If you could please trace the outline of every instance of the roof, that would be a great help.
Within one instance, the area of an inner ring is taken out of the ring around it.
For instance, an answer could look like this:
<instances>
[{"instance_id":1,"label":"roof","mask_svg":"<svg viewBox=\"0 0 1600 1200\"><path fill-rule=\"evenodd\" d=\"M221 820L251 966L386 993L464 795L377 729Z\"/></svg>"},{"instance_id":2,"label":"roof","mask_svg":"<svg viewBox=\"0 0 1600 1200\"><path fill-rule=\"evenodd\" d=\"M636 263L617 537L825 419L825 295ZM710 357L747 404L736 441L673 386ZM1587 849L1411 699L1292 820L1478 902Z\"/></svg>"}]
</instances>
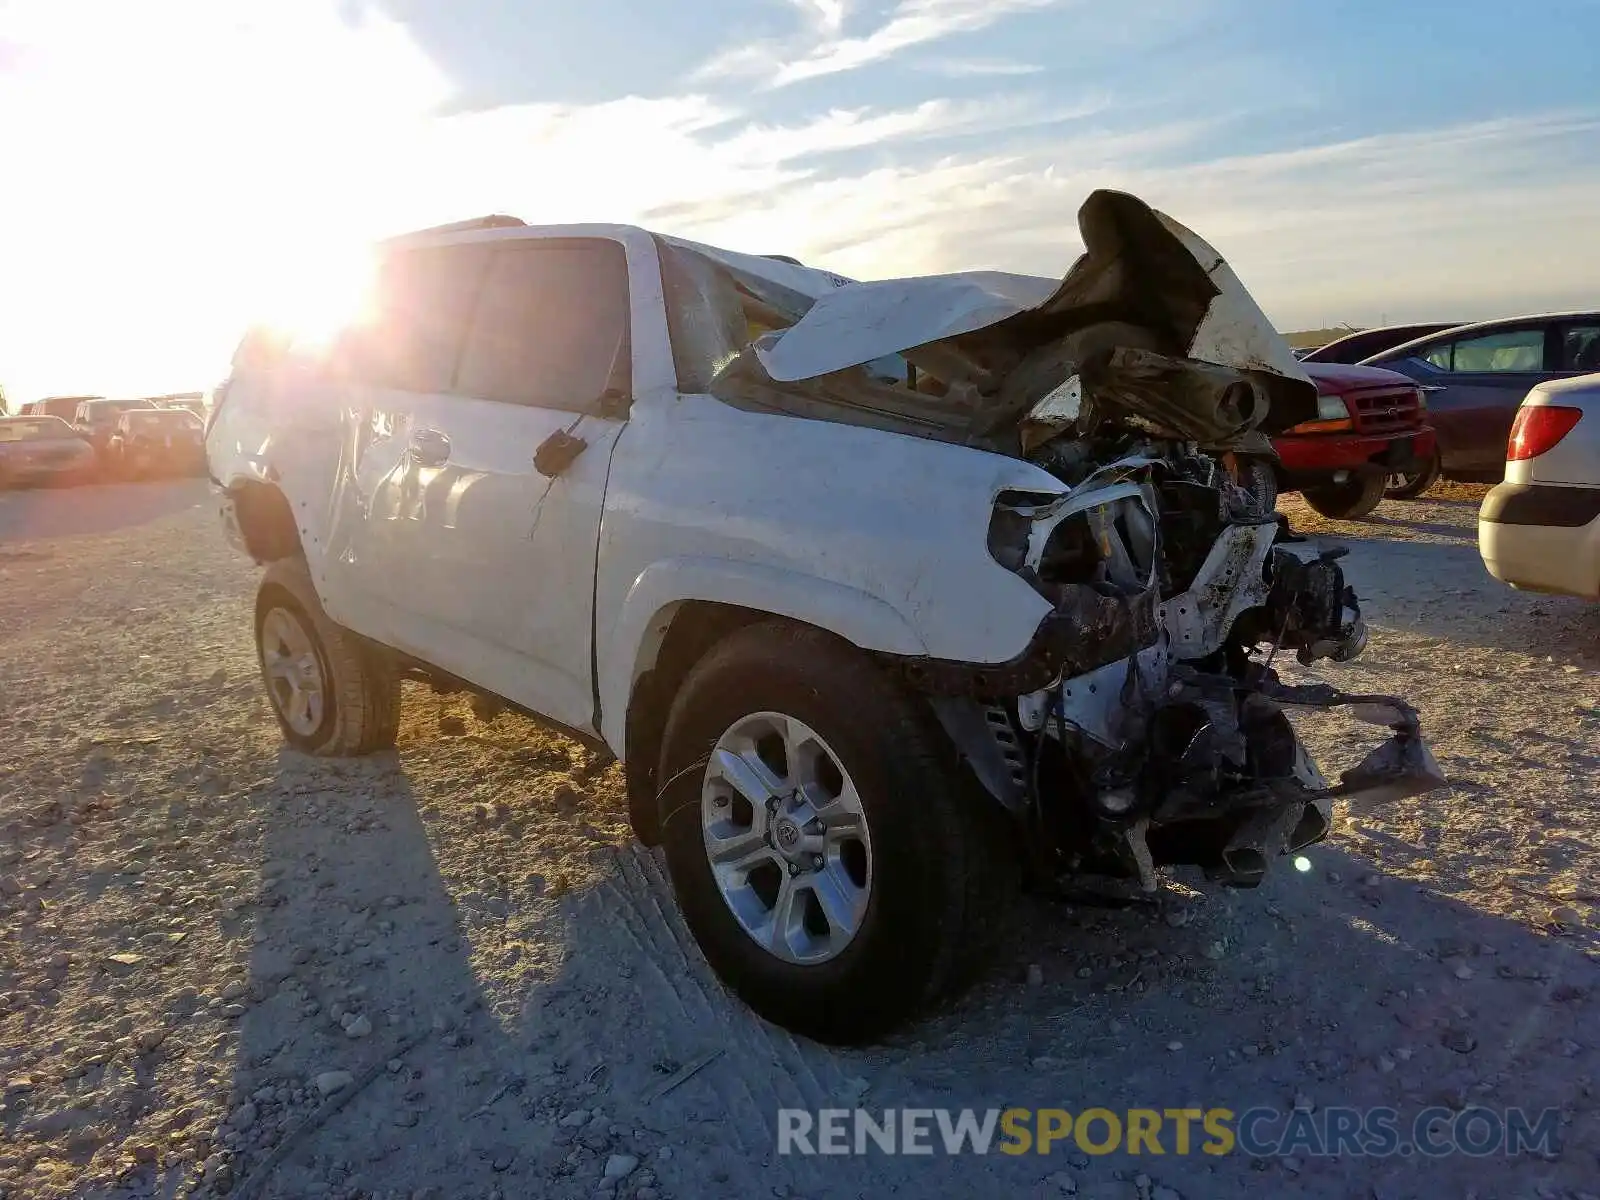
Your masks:
<instances>
[{"instance_id":1,"label":"roof","mask_svg":"<svg viewBox=\"0 0 1600 1200\"><path fill-rule=\"evenodd\" d=\"M1465 324L1421 336L1369 357L1362 362L1369 363L1378 358L1391 358L1411 349L1434 341L1444 334L1455 336L1491 332L1501 327L1521 325L1532 322L1572 320L1584 320L1600 322L1600 310L1577 310L1574 311L1535 313Z\"/></svg>"}]
</instances>

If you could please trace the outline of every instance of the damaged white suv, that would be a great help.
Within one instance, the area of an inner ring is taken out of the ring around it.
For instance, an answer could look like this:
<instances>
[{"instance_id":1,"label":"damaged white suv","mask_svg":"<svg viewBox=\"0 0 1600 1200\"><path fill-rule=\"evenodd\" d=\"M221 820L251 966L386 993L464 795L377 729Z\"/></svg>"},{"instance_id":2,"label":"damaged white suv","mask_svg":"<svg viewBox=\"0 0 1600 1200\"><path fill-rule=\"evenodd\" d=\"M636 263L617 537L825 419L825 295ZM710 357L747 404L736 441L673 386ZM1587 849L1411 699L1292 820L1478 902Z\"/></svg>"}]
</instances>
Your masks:
<instances>
[{"instance_id":1,"label":"damaged white suv","mask_svg":"<svg viewBox=\"0 0 1600 1200\"><path fill-rule=\"evenodd\" d=\"M1086 252L1062 281L987 272L856 284L782 259L743 255L619 226L531 227L501 216L413 234L382 245L371 312L321 351L251 335L241 347L206 441L230 536L263 565L255 622L262 672L287 741L310 754L367 753L393 744L401 678L417 678L531 713L620 757L639 840L662 845L687 923L718 974L765 1017L828 1041L873 1038L953 986L976 964L1012 885L1112 873L1155 888L1161 864L1197 864L1223 883L1255 884L1275 857L1323 837L1333 797L1383 801L1440 783L1412 710L1398 699L1280 683L1271 654L1346 660L1362 649L1365 629L1337 561L1306 551L1230 477L1231 456L1270 453L1269 434L1315 416L1316 391L1223 260L1202 239L1130 196L1099 191L1079 213ZM1392 733L1331 787L1304 753L1283 708L1344 706Z\"/></svg>"}]
</instances>

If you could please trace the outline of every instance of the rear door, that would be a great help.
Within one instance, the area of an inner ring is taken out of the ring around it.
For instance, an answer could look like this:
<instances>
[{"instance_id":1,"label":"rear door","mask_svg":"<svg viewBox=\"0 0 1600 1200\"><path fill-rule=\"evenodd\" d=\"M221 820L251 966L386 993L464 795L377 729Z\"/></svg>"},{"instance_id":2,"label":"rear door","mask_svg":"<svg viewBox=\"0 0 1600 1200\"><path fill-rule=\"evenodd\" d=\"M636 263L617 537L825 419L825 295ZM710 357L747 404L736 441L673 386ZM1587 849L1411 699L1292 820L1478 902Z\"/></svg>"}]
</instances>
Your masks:
<instances>
[{"instance_id":1,"label":"rear door","mask_svg":"<svg viewBox=\"0 0 1600 1200\"><path fill-rule=\"evenodd\" d=\"M479 243L393 250L378 266L369 318L343 335L326 370L300 378L283 393L308 396L307 405L331 416L339 444L324 448L337 459L327 469L334 482L323 576L318 583L325 605L336 620L385 644L430 661L436 640L437 598L429 588L430 538L426 529L430 496L441 484L448 489L448 456L434 459L425 432L450 389L491 250Z\"/></svg>"},{"instance_id":2,"label":"rear door","mask_svg":"<svg viewBox=\"0 0 1600 1200\"><path fill-rule=\"evenodd\" d=\"M449 386L412 399L401 419L388 426L386 447L370 468L384 474L374 493L388 576L418 621L419 657L573 728L592 729L595 719L591 639L595 559L608 464L631 394L631 346L626 253L621 243L603 238L519 238L475 245L486 255Z\"/></svg>"}]
</instances>

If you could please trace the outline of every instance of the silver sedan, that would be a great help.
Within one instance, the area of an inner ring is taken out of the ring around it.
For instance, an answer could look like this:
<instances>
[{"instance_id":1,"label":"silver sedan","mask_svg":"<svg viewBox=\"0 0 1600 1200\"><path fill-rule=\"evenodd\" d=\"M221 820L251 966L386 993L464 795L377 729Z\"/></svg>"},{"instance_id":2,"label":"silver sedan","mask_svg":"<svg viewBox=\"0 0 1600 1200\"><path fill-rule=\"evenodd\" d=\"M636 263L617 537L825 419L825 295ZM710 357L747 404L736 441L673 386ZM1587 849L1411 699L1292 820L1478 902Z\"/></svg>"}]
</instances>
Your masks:
<instances>
[{"instance_id":1,"label":"silver sedan","mask_svg":"<svg viewBox=\"0 0 1600 1200\"><path fill-rule=\"evenodd\" d=\"M49 482L79 482L92 478L96 467L96 455L91 445L63 420L54 416L0 417L0 487Z\"/></svg>"},{"instance_id":2,"label":"silver sedan","mask_svg":"<svg viewBox=\"0 0 1600 1200\"><path fill-rule=\"evenodd\" d=\"M1504 481L1487 494L1480 509L1479 538L1481 555L1491 574L1514 587L1600 599L1600 373L1540 383L1522 400L1509 441Z\"/></svg>"}]
</instances>

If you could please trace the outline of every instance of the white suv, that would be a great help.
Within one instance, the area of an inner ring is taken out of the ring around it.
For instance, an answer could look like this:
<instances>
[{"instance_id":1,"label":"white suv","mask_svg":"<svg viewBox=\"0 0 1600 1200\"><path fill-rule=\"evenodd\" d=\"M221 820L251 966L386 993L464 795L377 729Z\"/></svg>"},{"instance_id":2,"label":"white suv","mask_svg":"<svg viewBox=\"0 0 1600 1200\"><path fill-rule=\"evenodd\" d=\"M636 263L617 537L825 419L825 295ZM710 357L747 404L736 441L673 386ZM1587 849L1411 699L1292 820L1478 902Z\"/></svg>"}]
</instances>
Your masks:
<instances>
[{"instance_id":1,"label":"white suv","mask_svg":"<svg viewBox=\"0 0 1600 1200\"><path fill-rule=\"evenodd\" d=\"M206 443L230 535L265 568L255 610L261 669L287 741L310 754L364 754L393 744L402 676L471 691L536 715L623 760L636 835L663 848L685 919L717 972L767 1018L829 1041L875 1037L960 981L987 942L1012 884L1111 873L1155 889L1160 864L1196 863L1223 882L1254 884L1274 857L1324 836L1332 797L1381 800L1435 787L1440 778L1404 702L1278 682L1263 647L1343 660L1361 651L1365 629L1335 561L1300 552L1220 464L1224 453L1270 453L1269 434L1315 415L1316 391L1219 255L1196 236L1128 195L1097 192L1079 214L1087 252L1062 281L989 272L858 284L778 258L737 254L619 226L530 227L501 216L425 231L383 245L370 316L318 353L254 334L241 345ZM1339 784L1326 784L1279 707L1355 703L1393 734Z\"/></svg>"}]
</instances>

